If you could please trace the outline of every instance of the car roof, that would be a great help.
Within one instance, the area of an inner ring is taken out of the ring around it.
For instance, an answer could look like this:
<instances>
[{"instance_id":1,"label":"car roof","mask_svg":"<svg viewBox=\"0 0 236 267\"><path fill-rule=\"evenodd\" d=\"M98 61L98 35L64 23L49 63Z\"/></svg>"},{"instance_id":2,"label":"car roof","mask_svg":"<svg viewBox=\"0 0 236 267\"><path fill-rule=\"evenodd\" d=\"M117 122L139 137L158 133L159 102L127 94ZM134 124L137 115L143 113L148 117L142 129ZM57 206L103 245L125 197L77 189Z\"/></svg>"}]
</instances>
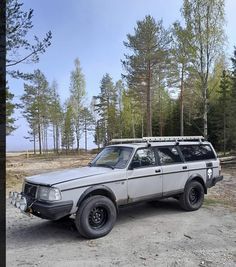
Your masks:
<instances>
[{"instance_id":1,"label":"car roof","mask_svg":"<svg viewBox=\"0 0 236 267\"><path fill-rule=\"evenodd\" d=\"M141 142L139 143L126 143L110 145L107 147L127 147L136 148L148 146L146 145L149 144L152 146L150 147L168 146L175 146L176 144L176 142L145 142ZM178 142L178 145L209 145L210 143L206 141L200 143L198 140L198 142L188 141L180 142L182 141Z\"/></svg>"}]
</instances>

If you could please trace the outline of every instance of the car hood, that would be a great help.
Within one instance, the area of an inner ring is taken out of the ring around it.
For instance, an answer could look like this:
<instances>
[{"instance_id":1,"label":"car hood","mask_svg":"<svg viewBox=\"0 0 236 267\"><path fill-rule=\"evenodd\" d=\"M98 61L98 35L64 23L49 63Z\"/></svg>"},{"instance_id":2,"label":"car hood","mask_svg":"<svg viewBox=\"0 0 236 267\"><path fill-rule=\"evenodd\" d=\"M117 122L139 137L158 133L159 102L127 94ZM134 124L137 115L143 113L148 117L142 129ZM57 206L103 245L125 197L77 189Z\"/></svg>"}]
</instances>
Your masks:
<instances>
[{"instance_id":1,"label":"car hood","mask_svg":"<svg viewBox=\"0 0 236 267\"><path fill-rule=\"evenodd\" d=\"M112 172L113 170L108 168L100 167L83 167L79 168L67 169L45 173L28 177L25 178L26 182L29 182L35 184L48 185L50 186L78 179L87 178L96 176L101 175L105 173Z\"/></svg>"}]
</instances>

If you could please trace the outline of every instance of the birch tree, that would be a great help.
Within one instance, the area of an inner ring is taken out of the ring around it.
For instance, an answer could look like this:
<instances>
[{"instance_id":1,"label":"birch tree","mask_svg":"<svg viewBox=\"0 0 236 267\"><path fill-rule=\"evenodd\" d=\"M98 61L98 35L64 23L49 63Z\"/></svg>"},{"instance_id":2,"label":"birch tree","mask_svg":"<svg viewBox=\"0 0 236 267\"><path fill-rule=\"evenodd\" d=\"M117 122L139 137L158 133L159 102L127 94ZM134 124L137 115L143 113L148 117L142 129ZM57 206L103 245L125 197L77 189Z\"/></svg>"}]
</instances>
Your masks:
<instances>
[{"instance_id":1,"label":"birch tree","mask_svg":"<svg viewBox=\"0 0 236 267\"><path fill-rule=\"evenodd\" d=\"M73 114L74 127L75 131L75 135L76 141L77 151L79 151L81 134L81 129L80 125L81 117L81 113L83 108L83 104L85 97L86 93L85 88L85 78L82 72L79 59L77 58L74 62L74 69L71 73L70 80L70 90L71 96L70 100Z\"/></svg>"},{"instance_id":2,"label":"birch tree","mask_svg":"<svg viewBox=\"0 0 236 267\"><path fill-rule=\"evenodd\" d=\"M221 53L225 38L223 26L224 26L224 0L184 0L182 11L182 15L185 21L186 29L188 32L186 43L193 52L193 62L195 70L199 77L199 81L201 89L202 97L203 115L202 113L203 121L203 127L204 137L208 138L208 117L209 95L209 90L208 86L209 76L217 56Z\"/></svg>"}]
</instances>

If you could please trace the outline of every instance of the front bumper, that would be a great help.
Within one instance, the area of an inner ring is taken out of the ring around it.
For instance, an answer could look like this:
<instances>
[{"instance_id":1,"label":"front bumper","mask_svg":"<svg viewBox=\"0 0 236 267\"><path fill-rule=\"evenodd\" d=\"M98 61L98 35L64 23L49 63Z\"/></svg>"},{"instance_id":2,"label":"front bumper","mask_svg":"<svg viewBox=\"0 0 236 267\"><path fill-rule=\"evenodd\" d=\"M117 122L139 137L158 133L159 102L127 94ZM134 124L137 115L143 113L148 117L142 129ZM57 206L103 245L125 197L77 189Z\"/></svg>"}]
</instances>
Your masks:
<instances>
[{"instance_id":1,"label":"front bumper","mask_svg":"<svg viewBox=\"0 0 236 267\"><path fill-rule=\"evenodd\" d=\"M67 215L69 215L73 205L73 201L69 201L53 202L47 202L35 201L32 205L31 207L32 211L31 213L34 215L44 219L55 220L57 220Z\"/></svg>"},{"instance_id":2,"label":"front bumper","mask_svg":"<svg viewBox=\"0 0 236 267\"><path fill-rule=\"evenodd\" d=\"M44 219L55 220L57 220L67 215L69 215L73 205L73 201L68 201L50 202L35 200L32 199L28 197L21 193L13 192L16 194L21 195L21 200L24 200L26 203L24 210L20 209L20 206L21 205L17 205L17 201L13 201L12 197L11 199L10 197L10 203L14 206L18 208L24 213L29 214L31 214Z\"/></svg>"},{"instance_id":3,"label":"front bumper","mask_svg":"<svg viewBox=\"0 0 236 267\"><path fill-rule=\"evenodd\" d=\"M215 186L216 183L222 180L223 180L223 176L219 176L217 177L212 178L208 180L207 179L206 186L207 188L211 188L211 187Z\"/></svg>"}]
</instances>

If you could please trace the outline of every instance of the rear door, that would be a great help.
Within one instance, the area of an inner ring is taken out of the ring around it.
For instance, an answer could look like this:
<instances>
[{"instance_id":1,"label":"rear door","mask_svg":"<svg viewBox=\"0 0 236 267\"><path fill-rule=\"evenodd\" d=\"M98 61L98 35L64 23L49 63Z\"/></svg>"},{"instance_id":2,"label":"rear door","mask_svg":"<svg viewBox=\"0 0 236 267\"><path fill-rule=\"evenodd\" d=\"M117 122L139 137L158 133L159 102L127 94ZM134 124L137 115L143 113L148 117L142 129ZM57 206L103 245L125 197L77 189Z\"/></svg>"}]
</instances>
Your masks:
<instances>
[{"instance_id":1,"label":"rear door","mask_svg":"<svg viewBox=\"0 0 236 267\"><path fill-rule=\"evenodd\" d=\"M161 170L160 166L157 166L157 160L155 152L153 147L146 147L144 148L139 148L136 152L132 160L128 172L127 170L128 186L128 202L134 202L142 200L154 198L162 196L162 179Z\"/></svg>"},{"instance_id":2,"label":"rear door","mask_svg":"<svg viewBox=\"0 0 236 267\"><path fill-rule=\"evenodd\" d=\"M163 181L163 196L173 195L182 192L184 188L186 182L188 178L188 169L187 164L184 163L182 158L181 157L178 149L176 146L171 145L169 146L157 147L157 152L159 160L160 165L162 169Z\"/></svg>"},{"instance_id":3,"label":"rear door","mask_svg":"<svg viewBox=\"0 0 236 267\"><path fill-rule=\"evenodd\" d=\"M206 180L219 175L219 161L216 157L216 155L213 150L210 144L199 144L197 145L180 145L180 149L186 162L188 165L189 172L189 176L193 175L197 175L203 178L206 183Z\"/></svg>"}]
</instances>

